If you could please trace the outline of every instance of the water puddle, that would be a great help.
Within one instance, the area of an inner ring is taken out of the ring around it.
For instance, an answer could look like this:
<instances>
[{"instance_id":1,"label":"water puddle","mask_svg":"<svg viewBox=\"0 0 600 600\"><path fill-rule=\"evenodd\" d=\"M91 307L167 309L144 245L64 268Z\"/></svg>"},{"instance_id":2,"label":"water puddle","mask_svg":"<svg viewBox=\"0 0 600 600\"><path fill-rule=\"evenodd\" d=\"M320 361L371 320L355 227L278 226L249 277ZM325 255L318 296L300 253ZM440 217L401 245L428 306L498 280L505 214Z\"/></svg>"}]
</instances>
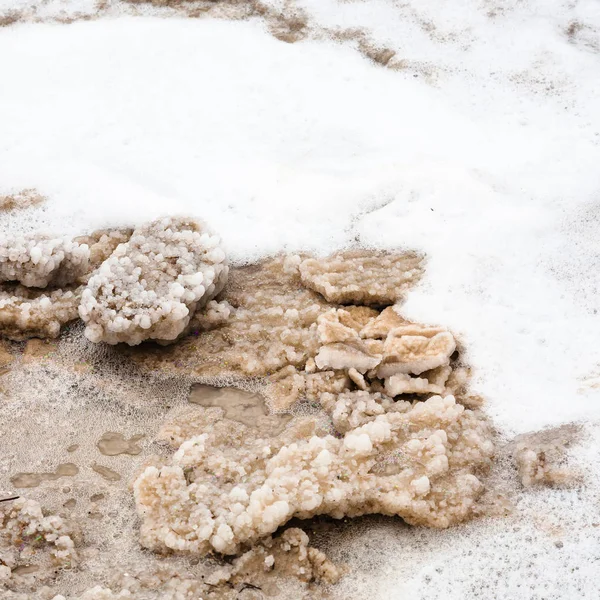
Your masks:
<instances>
[{"instance_id":1,"label":"water puddle","mask_svg":"<svg viewBox=\"0 0 600 600\"><path fill-rule=\"evenodd\" d=\"M140 446L138 446L136 442L140 441L144 436L144 434L138 434L127 440L121 433L111 432L105 432L99 440L97 446L101 453L107 456L114 456L123 454L136 455L140 454L142 450Z\"/></svg>"},{"instance_id":2,"label":"water puddle","mask_svg":"<svg viewBox=\"0 0 600 600\"><path fill-rule=\"evenodd\" d=\"M291 415L281 414L269 415L264 399L260 394L248 392L237 388L227 387L220 388L202 384L193 385L187 401L206 407L221 407L225 413L225 418L236 421L264 432L270 435L275 435L280 432L291 418Z\"/></svg>"},{"instance_id":3,"label":"water puddle","mask_svg":"<svg viewBox=\"0 0 600 600\"><path fill-rule=\"evenodd\" d=\"M44 481L53 481L63 477L71 477L79 473L79 469L74 463L66 463L59 465L54 473L21 473L17 474L9 479L15 488L30 488L37 487Z\"/></svg>"},{"instance_id":4,"label":"water puddle","mask_svg":"<svg viewBox=\"0 0 600 600\"><path fill-rule=\"evenodd\" d=\"M121 480L121 475L115 471L109 468L102 465L96 463L92 463L91 468L105 479L109 481L114 482Z\"/></svg>"},{"instance_id":5,"label":"water puddle","mask_svg":"<svg viewBox=\"0 0 600 600\"><path fill-rule=\"evenodd\" d=\"M40 567L36 565L22 565L18 566L12 570L12 574L21 576L25 575L32 574L38 571Z\"/></svg>"}]
</instances>

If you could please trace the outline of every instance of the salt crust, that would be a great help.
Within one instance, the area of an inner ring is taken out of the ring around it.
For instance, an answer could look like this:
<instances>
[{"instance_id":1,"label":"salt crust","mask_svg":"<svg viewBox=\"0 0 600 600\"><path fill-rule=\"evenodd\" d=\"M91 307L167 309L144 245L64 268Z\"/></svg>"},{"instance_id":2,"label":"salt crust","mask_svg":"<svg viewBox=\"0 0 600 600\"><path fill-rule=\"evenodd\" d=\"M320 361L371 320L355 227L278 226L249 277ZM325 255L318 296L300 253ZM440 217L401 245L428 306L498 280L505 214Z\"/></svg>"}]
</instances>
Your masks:
<instances>
[{"instance_id":1,"label":"salt crust","mask_svg":"<svg viewBox=\"0 0 600 600\"><path fill-rule=\"evenodd\" d=\"M350 419L340 417L352 396L342 395L333 406L334 421L356 424L341 437L317 434L317 417L306 417L272 438L254 438L237 423L236 431L243 431L243 444L233 444L233 432L226 436L207 428L197 431L180 445L169 464L161 467L148 466L134 484L136 505L142 518L141 539L143 545L156 550L172 550L203 554L214 551L230 555L274 532L293 517L306 518L325 513L335 518L373 513L402 516L410 524L445 528L470 516L482 486L475 472L488 465L493 452L488 423L480 415L457 404L454 398L434 396L423 402L389 404L389 398L375 409L373 405L384 399L365 392L354 392L359 395ZM375 472L386 461L396 462L395 473L379 475Z\"/></svg>"},{"instance_id":2,"label":"salt crust","mask_svg":"<svg viewBox=\"0 0 600 600\"><path fill-rule=\"evenodd\" d=\"M303 284L320 293L330 302L345 304L388 305L398 302L405 291L417 281L422 272L422 257L414 253L405 253L400 258L395 254L355 250L335 254L325 259L306 259L299 266Z\"/></svg>"},{"instance_id":3,"label":"salt crust","mask_svg":"<svg viewBox=\"0 0 600 600\"><path fill-rule=\"evenodd\" d=\"M299 528L289 528L276 538L269 536L226 566L216 570L204 579L166 568L156 573L141 573L136 576L129 574L121 578L121 588L117 593L108 587L96 586L79 595L76 600L117 600L152 597L162 600L181 600L185 598L199 598L215 600L237 600L245 589L261 589L270 596L269 590L278 591L278 585L285 585L294 598L314 598L308 591L311 583L336 583L342 572L319 550L310 546L308 536ZM64 595L55 595L51 600L65 600Z\"/></svg>"},{"instance_id":4,"label":"salt crust","mask_svg":"<svg viewBox=\"0 0 600 600\"><path fill-rule=\"evenodd\" d=\"M518 470L521 482L524 487L543 486L565 486L573 484L579 479L579 474L572 468L565 464L566 454L568 446L578 439L580 434L580 428L572 423L556 428L518 436L512 442L513 454Z\"/></svg>"},{"instance_id":5,"label":"salt crust","mask_svg":"<svg viewBox=\"0 0 600 600\"><path fill-rule=\"evenodd\" d=\"M451 395L463 382L452 359L455 348L454 337L444 329L408 323L393 306L381 311L365 306L333 307L299 284L302 257L292 256L273 260L257 270L252 266L241 270L245 276L234 280L221 302L211 301L192 323L204 332L198 340L211 352L229 358L236 352L236 364L246 375L276 368L270 380L281 410L287 410L301 398L319 403L322 413L296 418L283 427L259 428L226 419L220 407L201 408L165 424L158 438L169 442L175 451L172 459L149 464L134 483L135 503L142 518L141 541L148 548L202 554L213 552L238 555L250 545L260 549L270 535L291 518L327 514L337 518L373 513L402 516L409 523L443 528L471 517L482 486L478 473L488 467L493 453L489 424L479 412L467 409ZM93 588L85 598L129 597L126 587L116 597L110 589ZM271 562L270 553L261 558L266 569ZM367 364L357 364L357 358L368 358ZM175 575L168 586L180 585ZM385 366L392 374L380 371Z\"/></svg>"},{"instance_id":6,"label":"salt crust","mask_svg":"<svg viewBox=\"0 0 600 600\"><path fill-rule=\"evenodd\" d=\"M77 319L81 290L80 286L71 286L71 289L41 290L30 289L20 285L14 286L4 286L0 291L0 331L2 335L14 340L26 339L34 336L46 338L57 338L61 328L64 324Z\"/></svg>"},{"instance_id":7,"label":"salt crust","mask_svg":"<svg viewBox=\"0 0 600 600\"><path fill-rule=\"evenodd\" d=\"M201 328L212 327L229 317L232 307L210 301L221 291L227 278L228 268L219 238L208 231L205 225L192 219L164 218L145 225L136 230L101 231L69 241L37 235L7 241L0 249L0 279L21 281L24 285L4 284L0 289L0 334L18 340L34 336L57 337L62 326L80 316L87 323L86 336L94 342L138 344L147 339L168 343L185 333L196 310L208 304L206 314L194 321L194 326ZM52 285L44 290L27 289L32 286L42 287Z\"/></svg>"},{"instance_id":8,"label":"salt crust","mask_svg":"<svg viewBox=\"0 0 600 600\"><path fill-rule=\"evenodd\" d=\"M228 269L219 239L202 222L184 218L163 218L136 229L128 242L121 244L90 279L82 295L79 313L86 324L86 337L94 342L103 341L112 344L123 342L134 345L149 339L164 342L172 342L185 332L191 317L197 309L205 305L221 291L227 279Z\"/></svg>"},{"instance_id":9,"label":"salt crust","mask_svg":"<svg viewBox=\"0 0 600 600\"><path fill-rule=\"evenodd\" d=\"M251 362L236 363L254 373L273 367L268 349L282 339L291 341L287 365L272 375L272 408L286 411L301 397L319 402L328 417L323 421L323 414L298 418L276 435L224 419L222 409L215 408L168 423L160 435L177 450L168 464L150 464L133 484L137 508L142 519L141 540L147 548L205 554L214 551L231 555L271 534L294 517L307 518L324 513L337 518L373 513L402 516L409 523L444 528L470 517L482 486L477 473L489 465L493 452L490 427L481 413L464 408L451 394L453 385L451 359L456 347L452 334L442 328L408 323L392 307L381 312L361 305L338 308L315 303L293 283L307 263L315 273L317 266L299 257L289 257L269 263L290 277L285 295L258 288L246 288L231 320L223 326L242 347L256 342L267 350ZM322 272L337 274L327 280L352 282L352 297L371 301L375 296L373 278L380 274L370 255L358 254L325 260ZM397 275L406 267L404 255L387 258L386 268ZM288 322L281 335L270 327L272 322L279 327ZM302 311L312 310L308 319L301 320ZM356 273L367 273L362 280Z\"/></svg>"}]
</instances>

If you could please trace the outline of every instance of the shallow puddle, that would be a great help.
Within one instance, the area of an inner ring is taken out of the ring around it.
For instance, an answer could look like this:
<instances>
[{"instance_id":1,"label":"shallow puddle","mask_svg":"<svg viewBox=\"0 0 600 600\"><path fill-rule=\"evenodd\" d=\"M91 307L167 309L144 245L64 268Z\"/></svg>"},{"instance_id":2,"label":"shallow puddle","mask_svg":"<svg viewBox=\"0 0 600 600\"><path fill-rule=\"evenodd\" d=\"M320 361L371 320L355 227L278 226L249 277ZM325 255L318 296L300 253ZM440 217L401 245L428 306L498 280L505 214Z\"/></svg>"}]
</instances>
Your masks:
<instances>
[{"instance_id":1,"label":"shallow puddle","mask_svg":"<svg viewBox=\"0 0 600 600\"><path fill-rule=\"evenodd\" d=\"M39 486L44 481L53 481L63 477L71 477L79 473L79 469L74 463L66 463L59 465L54 473L19 473L9 479L15 488L31 488Z\"/></svg>"},{"instance_id":2,"label":"shallow puddle","mask_svg":"<svg viewBox=\"0 0 600 600\"><path fill-rule=\"evenodd\" d=\"M140 441L144 436L144 434L138 434L127 440L121 433L111 432L106 432L97 443L97 446L101 453L107 456L114 456L123 454L136 455L140 454L142 449L136 442Z\"/></svg>"},{"instance_id":3,"label":"shallow puddle","mask_svg":"<svg viewBox=\"0 0 600 600\"><path fill-rule=\"evenodd\" d=\"M94 463L90 466L93 470L107 480L113 482L119 481L121 479L121 475L115 471L109 468L102 465L96 464L98 463Z\"/></svg>"},{"instance_id":4,"label":"shallow puddle","mask_svg":"<svg viewBox=\"0 0 600 600\"><path fill-rule=\"evenodd\" d=\"M35 565L21 565L12 570L12 574L21 576L31 574L39 571L39 566Z\"/></svg>"},{"instance_id":5,"label":"shallow puddle","mask_svg":"<svg viewBox=\"0 0 600 600\"><path fill-rule=\"evenodd\" d=\"M219 407L223 409L225 418L241 423L272 435L280 432L291 418L290 415L283 414L269 415L264 398L259 394L231 387L225 387L221 388L202 384L192 386L188 401L206 407Z\"/></svg>"}]
</instances>

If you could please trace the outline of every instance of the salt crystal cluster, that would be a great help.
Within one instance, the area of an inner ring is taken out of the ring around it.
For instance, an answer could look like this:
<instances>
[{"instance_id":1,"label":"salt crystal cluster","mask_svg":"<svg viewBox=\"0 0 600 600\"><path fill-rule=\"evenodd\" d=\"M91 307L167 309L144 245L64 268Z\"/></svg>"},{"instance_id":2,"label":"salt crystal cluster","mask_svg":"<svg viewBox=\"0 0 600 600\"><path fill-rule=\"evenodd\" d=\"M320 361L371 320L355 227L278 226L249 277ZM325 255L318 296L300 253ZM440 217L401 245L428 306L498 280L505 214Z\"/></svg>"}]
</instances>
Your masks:
<instances>
[{"instance_id":1,"label":"salt crystal cluster","mask_svg":"<svg viewBox=\"0 0 600 600\"><path fill-rule=\"evenodd\" d=\"M322 513L337 518L374 513L400 516L412 524L446 528L469 517L483 486L475 473L488 464L493 452L489 427L484 418L456 403L454 397L433 396L424 402L381 404L382 410L360 410L343 436L307 434L315 425L313 416L296 423L276 437L254 439L248 434L241 445L224 442L210 429L199 432L182 443L168 466L148 466L136 481L134 488L138 511L143 520L141 532L142 544L159 551L167 549L203 554L214 551L226 554L235 554L246 544L255 543L295 517L305 519Z\"/></svg>"},{"instance_id":2,"label":"salt crystal cluster","mask_svg":"<svg viewBox=\"0 0 600 600\"><path fill-rule=\"evenodd\" d=\"M60 286L72 283L87 272L90 258L90 250L88 244L80 244L66 238L54 238L37 234L31 234L14 238L8 238L0 242L0 281L18 282L28 287L44 288L49 285Z\"/></svg>"},{"instance_id":3,"label":"salt crystal cluster","mask_svg":"<svg viewBox=\"0 0 600 600\"><path fill-rule=\"evenodd\" d=\"M566 463L567 448L580 437L580 428L573 424L567 424L559 427L538 432L520 435L512 442L514 458L517 466L522 485L528 487L543 485L552 486L565 486L575 483L579 478L579 473Z\"/></svg>"},{"instance_id":4,"label":"salt crystal cluster","mask_svg":"<svg viewBox=\"0 0 600 600\"><path fill-rule=\"evenodd\" d=\"M200 221L182 218L163 218L136 229L128 242L121 244L90 279L82 295L79 313L86 324L86 335L91 341L115 344L121 342L136 345L145 340L172 342L185 332L192 316L197 309L203 307L221 291L227 279L228 269L219 237L215 235Z\"/></svg>"},{"instance_id":5,"label":"salt crystal cluster","mask_svg":"<svg viewBox=\"0 0 600 600\"><path fill-rule=\"evenodd\" d=\"M0 584L7 585L19 579L18 571L13 572L18 566L34 561L37 565L51 567L53 572L56 567L73 567L79 561L70 526L58 515L44 515L39 503L35 501L20 498L4 505L0 505Z\"/></svg>"},{"instance_id":6,"label":"salt crystal cluster","mask_svg":"<svg viewBox=\"0 0 600 600\"><path fill-rule=\"evenodd\" d=\"M288 402L276 402L279 411L290 405L303 393L310 399L319 399L319 392L337 392L355 388L365 391L385 393L389 397L393 398L406 394L429 395L436 394L447 395L455 393L456 375L450 365L452 357L456 350L456 343L452 334L443 328L410 323L401 317L395 307L388 307L380 313L365 307L348 306L343 308L334 308L320 314L316 321L316 335L318 342L316 354L306 362L304 372L288 372L285 377L272 378L279 392L293 382L294 392L290 391L287 395ZM337 385L331 390L323 387L324 377L333 383L342 381L342 373L344 382L341 390ZM312 392L316 380L320 383L317 395Z\"/></svg>"},{"instance_id":7,"label":"salt crystal cluster","mask_svg":"<svg viewBox=\"0 0 600 600\"><path fill-rule=\"evenodd\" d=\"M373 513L402 516L409 523L444 528L470 517L483 487L478 474L488 466L493 455L492 432L484 415L458 402L453 394L460 389L455 338L446 329L407 322L393 305L381 311L371 305L392 298L375 279L376 274L406 272L405 255L398 255L380 273L371 256L351 255L345 265L341 256L325 260L325 268L298 258L276 263L289 278L287 290L270 286L226 296L237 306L231 320L219 329L219 336L241 343L246 357L257 356L255 373L271 364L281 367L269 377L273 383L270 398L272 408L283 412L302 399L320 403L323 411L312 416L295 418L282 430L270 433L248 423L230 421L219 408L209 408L167 426L162 435L176 450L170 463L148 465L134 484L137 509L142 518L141 541L148 548L205 554L213 551L231 555L267 536L292 519L324 514L337 518ZM322 295L369 304L332 307L303 291L294 278L305 280L302 270L308 264L312 273L332 271L339 294L324 286ZM204 345L221 340L208 336L202 339ZM238 361L244 371L249 363Z\"/></svg>"}]
</instances>

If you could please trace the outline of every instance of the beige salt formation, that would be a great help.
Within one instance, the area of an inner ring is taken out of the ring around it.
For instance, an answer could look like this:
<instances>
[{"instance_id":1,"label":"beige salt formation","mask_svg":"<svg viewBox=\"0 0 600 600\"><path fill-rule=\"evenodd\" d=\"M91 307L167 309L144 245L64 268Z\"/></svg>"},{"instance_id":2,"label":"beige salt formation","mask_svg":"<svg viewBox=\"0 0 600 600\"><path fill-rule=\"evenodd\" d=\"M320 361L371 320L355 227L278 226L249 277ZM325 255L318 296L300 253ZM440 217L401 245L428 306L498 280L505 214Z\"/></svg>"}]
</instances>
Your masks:
<instances>
[{"instance_id":1,"label":"beige salt formation","mask_svg":"<svg viewBox=\"0 0 600 600\"><path fill-rule=\"evenodd\" d=\"M12 285L4 284L0 289L0 334L10 339L17 340L27 339L31 337L54 338L58 337L62 326L78 318L78 310L81 294L81 286L71 286L70 288L38 290L25 287L21 285Z\"/></svg>"},{"instance_id":2,"label":"beige salt formation","mask_svg":"<svg viewBox=\"0 0 600 600\"><path fill-rule=\"evenodd\" d=\"M131 358L146 368L178 372L190 372L196 375L220 376L227 373L244 376L272 376L274 380L282 381L281 387L289 387L290 381L284 381L289 373L289 367L304 369L316 355L321 345L317 332L317 317L333 308L320 293L303 284L299 269L306 257L291 255L272 258L257 264L232 268L228 284L220 297L223 308L221 319L210 322L205 319L204 312L197 313L199 325L191 328L193 335L183 339L177 344L165 350L140 349L131 353ZM406 253L385 253L386 259L403 284L404 291L417 280L415 260L408 260ZM354 287L364 285L356 293L363 297L369 296L368 288L374 279L372 253L363 251L351 254L352 267L368 275L363 279L355 277ZM363 306L348 306L344 308L357 323L364 325L379 314L376 310ZM350 267L340 266L340 274L350 272ZM381 327L388 327L384 310ZM397 322L405 324L405 320L396 315ZM316 378L321 379L328 376L318 374ZM334 264L339 264L341 260L338 256ZM402 276L406 269L412 273Z\"/></svg>"},{"instance_id":3,"label":"beige salt formation","mask_svg":"<svg viewBox=\"0 0 600 600\"><path fill-rule=\"evenodd\" d=\"M0 504L0 586L6 589L21 588L25 585L24 576L34 572L39 584L39 578L50 577L56 568L72 568L78 563L78 555L75 547L74 532L72 527L57 515L45 515L37 501L21 498Z\"/></svg>"},{"instance_id":4,"label":"beige salt formation","mask_svg":"<svg viewBox=\"0 0 600 600\"><path fill-rule=\"evenodd\" d=\"M27 287L44 288L51 284L58 287L75 282L88 271L90 252L88 244L80 244L72 240L59 237L55 238L39 234L30 234L18 237L4 239L0 244L0 281L18 282Z\"/></svg>"},{"instance_id":5,"label":"beige salt formation","mask_svg":"<svg viewBox=\"0 0 600 600\"><path fill-rule=\"evenodd\" d=\"M543 485L552 486L566 486L574 484L580 477L579 473L567 464L567 450L580 436L580 426L569 424L556 428L518 436L512 443L513 449L513 454L518 470L521 482L524 487L530 487Z\"/></svg>"},{"instance_id":6,"label":"beige salt formation","mask_svg":"<svg viewBox=\"0 0 600 600\"><path fill-rule=\"evenodd\" d=\"M24 189L16 193L5 195L0 195L0 211L7 211L22 210L43 204L47 199L35 189Z\"/></svg>"},{"instance_id":7,"label":"beige salt formation","mask_svg":"<svg viewBox=\"0 0 600 600\"><path fill-rule=\"evenodd\" d=\"M302 281L304 285L320 293L330 302L345 304L390 305L401 300L403 293L417 281L422 273L422 257L412 252L408 252L400 255L391 253L354 250L335 254L325 259L310 258L302 261L299 267Z\"/></svg>"},{"instance_id":8,"label":"beige salt formation","mask_svg":"<svg viewBox=\"0 0 600 600\"><path fill-rule=\"evenodd\" d=\"M285 597L300 600L313 600L317 583L331 584L337 582L343 572L319 550L310 546L308 536L299 528L289 528L275 538L270 536L228 564L216 569L206 577L202 578L184 570L164 567L153 572L128 573L121 577L110 587L96 586L87 590L77 597L69 596L70 600L119 600L141 598L148 600L181 600L185 598L200 598L204 600L237 600L244 598L283 597L281 593L285 589ZM66 600L64 596L56 595L51 600Z\"/></svg>"},{"instance_id":9,"label":"beige salt formation","mask_svg":"<svg viewBox=\"0 0 600 600\"><path fill-rule=\"evenodd\" d=\"M380 312L364 307L347 306L323 312L317 319L316 336L321 345L314 356L307 360L303 372L295 369L280 372L273 380L273 407L280 411L288 408L302 395L311 400L318 400L321 394L327 392L338 393L353 389L383 393L392 398L407 394L414 394L426 397L433 394L445 396L463 391L464 369L450 366L456 350L456 343L451 333L444 329L410 323L400 316L395 307L389 307Z\"/></svg>"},{"instance_id":10,"label":"beige salt formation","mask_svg":"<svg viewBox=\"0 0 600 600\"><path fill-rule=\"evenodd\" d=\"M204 306L221 291L227 279L228 269L219 239L202 222L184 218L162 218L136 229L128 242L121 244L90 279L82 295L79 313L86 324L86 335L91 341L115 344L121 341L134 346L147 339L169 344L186 332L191 318L196 310Z\"/></svg>"},{"instance_id":11,"label":"beige salt formation","mask_svg":"<svg viewBox=\"0 0 600 600\"><path fill-rule=\"evenodd\" d=\"M489 426L482 416L457 404L454 398L434 396L423 402L384 402L379 411L365 410L354 416L356 426L337 436L319 431L319 417L305 417L294 422L279 435L271 437L254 437L241 422L227 431L205 428L195 429L187 419L185 436L170 464L160 467L149 465L135 483L135 497L142 524L142 543L149 548L206 554L211 551L232 554L274 532L293 517L306 518L325 513L336 518L373 513L400 516L412 524L446 528L469 517L483 486L475 473L489 465L493 450ZM389 474L383 467L392 461L396 468ZM172 435L172 442L181 442L182 436Z\"/></svg>"},{"instance_id":12,"label":"beige salt formation","mask_svg":"<svg viewBox=\"0 0 600 600\"><path fill-rule=\"evenodd\" d=\"M177 450L168 464L150 464L134 483L136 503L142 520L142 543L149 548L205 554L214 551L231 555L269 535L294 517L307 518L324 513L337 518L373 513L402 516L409 523L444 528L470 517L483 487L479 475L489 466L493 454L492 431L480 412L461 405L464 379L458 366L454 336L444 329L407 322L393 306L380 311L368 306L331 307L298 283L307 281L302 271L311 268L322 294L338 300L382 305L394 300L390 289L376 284L382 259L363 253L348 253L325 260L322 269L311 259L288 257L269 262L266 271L278 269L288 285L252 288L224 295L235 309L231 318L217 329L219 338L230 342L225 351L251 348L231 363L246 374L262 374L276 368L267 392L272 408L284 412L303 399L319 403L323 410L313 416L295 417L281 432L259 430L249 422L232 422L221 408L207 408L200 414L186 416L165 427L160 435ZM413 278L417 263L402 255L386 258L392 281L406 287ZM216 333L208 331L199 338L205 343ZM319 280L320 274L333 272L337 275ZM409 269L411 276L399 275Z\"/></svg>"}]
</instances>

